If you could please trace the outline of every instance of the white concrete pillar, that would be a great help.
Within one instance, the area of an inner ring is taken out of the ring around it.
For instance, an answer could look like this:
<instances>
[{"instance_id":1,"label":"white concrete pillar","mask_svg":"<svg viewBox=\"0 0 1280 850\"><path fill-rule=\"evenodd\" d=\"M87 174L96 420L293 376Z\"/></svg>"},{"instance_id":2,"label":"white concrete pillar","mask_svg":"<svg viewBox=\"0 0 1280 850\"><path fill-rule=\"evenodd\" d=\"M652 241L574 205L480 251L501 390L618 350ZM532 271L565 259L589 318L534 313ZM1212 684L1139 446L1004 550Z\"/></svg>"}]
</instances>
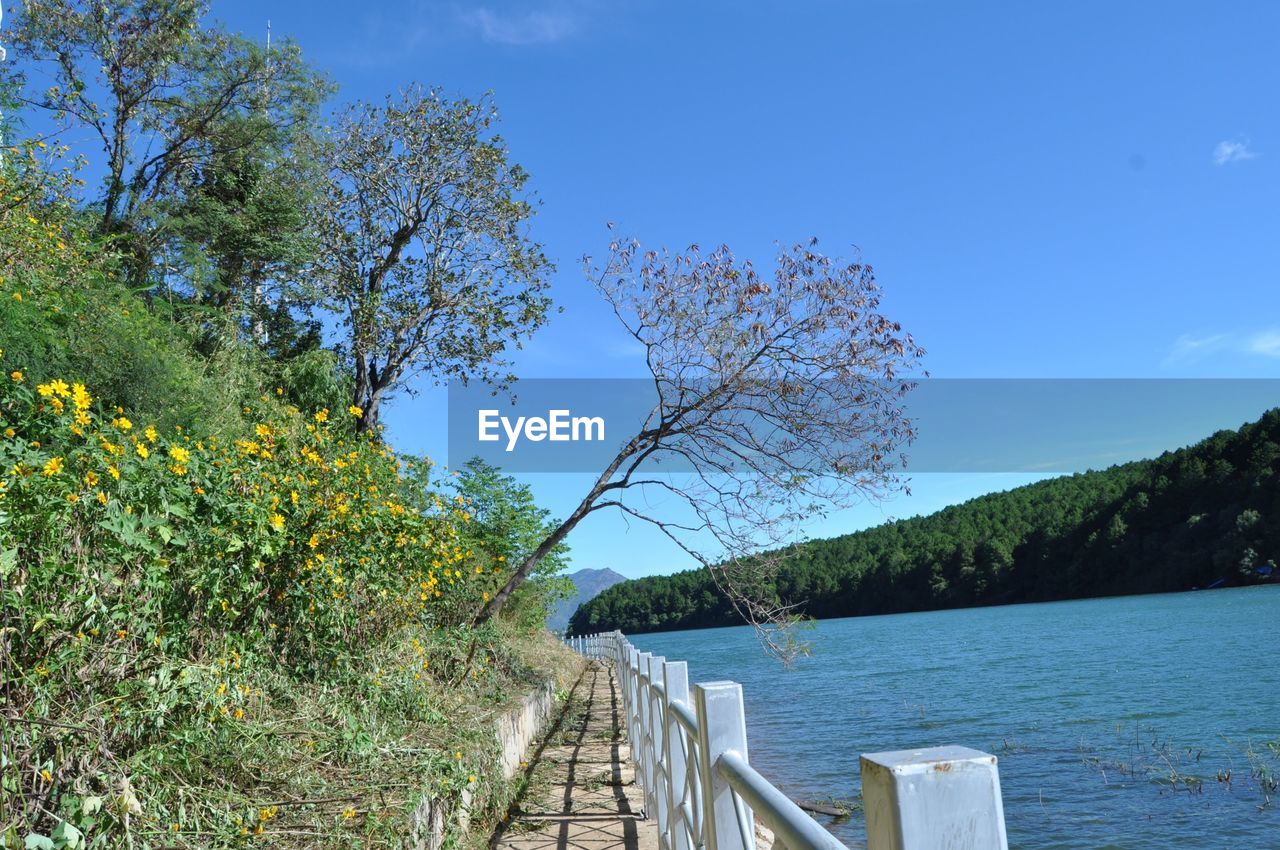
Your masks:
<instances>
[{"instance_id":1,"label":"white concrete pillar","mask_svg":"<svg viewBox=\"0 0 1280 850\"><path fill-rule=\"evenodd\" d=\"M719 756L726 751L735 751L744 761L748 760L744 705L741 686L734 681L695 684L692 689L694 706L699 732L699 768L702 781L704 825L702 834L707 850L754 850L754 821L750 808L741 803L747 827L743 830L739 821L738 804L728 783L715 768Z\"/></svg>"},{"instance_id":2,"label":"white concrete pillar","mask_svg":"<svg viewBox=\"0 0 1280 850\"><path fill-rule=\"evenodd\" d=\"M933 748L865 754L861 756L862 789L869 850L1008 850L996 756L957 745Z\"/></svg>"}]
</instances>

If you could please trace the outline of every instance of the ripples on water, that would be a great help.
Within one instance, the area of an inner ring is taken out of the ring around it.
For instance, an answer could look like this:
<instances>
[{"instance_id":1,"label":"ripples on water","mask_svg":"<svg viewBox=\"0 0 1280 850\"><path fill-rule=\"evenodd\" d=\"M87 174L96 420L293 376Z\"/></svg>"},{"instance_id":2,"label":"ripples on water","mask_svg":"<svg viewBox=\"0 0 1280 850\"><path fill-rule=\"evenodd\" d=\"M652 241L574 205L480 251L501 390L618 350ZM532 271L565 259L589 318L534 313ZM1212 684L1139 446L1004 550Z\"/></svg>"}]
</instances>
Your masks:
<instances>
[{"instance_id":1,"label":"ripples on water","mask_svg":"<svg viewBox=\"0 0 1280 850\"><path fill-rule=\"evenodd\" d=\"M1028 850L1211 848L1280 849L1280 793L1260 812L1265 796L1250 771L1258 763L1280 773L1280 753L1266 745L1280 743L1280 671L1276 640L1280 614L1280 587L1262 587L821 621L806 633L814 653L787 671L763 655L750 628L735 628L638 635L631 639L642 650L689 662L690 682L735 679L744 687L751 762L796 798L857 798L859 753L949 744L969 745L998 755L1010 845ZM860 814L832 829L851 848L866 846ZM1230 770L1230 784L1215 778Z\"/></svg>"}]
</instances>

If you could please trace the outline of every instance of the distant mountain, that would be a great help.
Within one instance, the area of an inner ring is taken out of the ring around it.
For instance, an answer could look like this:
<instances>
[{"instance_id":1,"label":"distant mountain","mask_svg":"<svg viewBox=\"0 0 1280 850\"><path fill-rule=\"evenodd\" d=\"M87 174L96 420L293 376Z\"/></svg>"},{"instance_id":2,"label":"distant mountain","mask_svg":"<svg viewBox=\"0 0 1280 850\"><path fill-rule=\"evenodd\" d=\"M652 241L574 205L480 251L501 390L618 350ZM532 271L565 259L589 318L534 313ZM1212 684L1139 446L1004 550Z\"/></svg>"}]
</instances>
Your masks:
<instances>
[{"instance_id":1,"label":"distant mountain","mask_svg":"<svg viewBox=\"0 0 1280 850\"><path fill-rule=\"evenodd\" d=\"M568 575L576 587L576 591L573 596L560 602L552 612L548 620L548 628L554 632L561 632L566 628L570 619L579 606L593 598L610 587L626 580L625 577L610 569L583 569Z\"/></svg>"}]
</instances>

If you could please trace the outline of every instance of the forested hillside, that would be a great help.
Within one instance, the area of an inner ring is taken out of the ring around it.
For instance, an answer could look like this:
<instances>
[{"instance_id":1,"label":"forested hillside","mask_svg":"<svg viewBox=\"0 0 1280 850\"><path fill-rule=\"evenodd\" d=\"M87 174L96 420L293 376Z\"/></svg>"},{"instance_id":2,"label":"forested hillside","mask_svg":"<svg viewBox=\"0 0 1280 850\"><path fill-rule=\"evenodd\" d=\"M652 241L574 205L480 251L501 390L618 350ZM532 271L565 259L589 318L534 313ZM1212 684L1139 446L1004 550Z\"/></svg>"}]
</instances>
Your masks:
<instances>
[{"instance_id":1,"label":"forested hillside","mask_svg":"<svg viewBox=\"0 0 1280 850\"><path fill-rule=\"evenodd\" d=\"M777 599L796 604L798 614L823 618L993 604L1193 589L1219 581L1231 586L1267 580L1268 568L1280 554L1280 409L1236 431L1222 431L1196 445L1152 459L1054 479L975 499L929 516L905 520L844 536L800 544L776 578ZM633 632L729 625L740 621L705 571L698 570L619 583L579 609L570 626L574 634L617 628Z\"/></svg>"}]
</instances>

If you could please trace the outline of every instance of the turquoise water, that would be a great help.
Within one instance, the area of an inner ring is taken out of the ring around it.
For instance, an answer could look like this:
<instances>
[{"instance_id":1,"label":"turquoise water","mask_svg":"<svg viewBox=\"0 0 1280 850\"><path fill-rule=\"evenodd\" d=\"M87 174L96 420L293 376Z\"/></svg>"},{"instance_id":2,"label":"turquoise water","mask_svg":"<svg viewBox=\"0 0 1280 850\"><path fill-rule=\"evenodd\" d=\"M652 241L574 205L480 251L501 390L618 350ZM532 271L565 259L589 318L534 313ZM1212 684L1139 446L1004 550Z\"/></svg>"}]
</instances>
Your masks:
<instances>
[{"instance_id":1,"label":"turquoise water","mask_svg":"<svg viewBox=\"0 0 1280 850\"><path fill-rule=\"evenodd\" d=\"M857 797L859 753L949 744L972 746L998 755L1010 847L1137 850L1177 848L1280 848L1280 791L1266 807L1263 787L1251 773L1260 766L1280 775L1280 754L1266 743L1280 745L1280 586L1262 587L821 621L807 633L814 653L787 671L763 655L750 628L729 628L632 636L639 649L689 662L690 682L735 679L744 687L751 763L795 798ZM830 828L851 848L866 845L861 815Z\"/></svg>"}]
</instances>

